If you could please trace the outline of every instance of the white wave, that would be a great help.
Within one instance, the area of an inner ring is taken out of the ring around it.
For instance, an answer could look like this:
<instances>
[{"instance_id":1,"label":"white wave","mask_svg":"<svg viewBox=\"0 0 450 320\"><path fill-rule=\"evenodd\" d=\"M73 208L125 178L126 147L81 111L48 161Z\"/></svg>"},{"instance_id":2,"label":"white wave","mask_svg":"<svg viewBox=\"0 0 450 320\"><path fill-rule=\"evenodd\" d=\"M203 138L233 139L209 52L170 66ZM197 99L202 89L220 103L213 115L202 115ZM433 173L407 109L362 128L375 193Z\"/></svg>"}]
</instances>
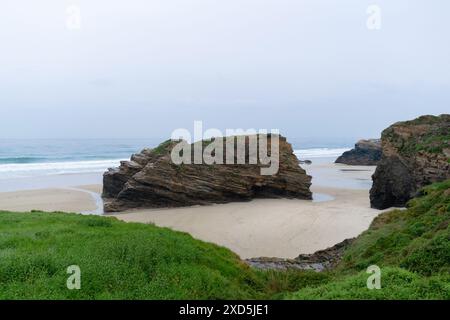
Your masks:
<instances>
[{"instance_id":1,"label":"white wave","mask_svg":"<svg viewBox=\"0 0 450 320\"><path fill-rule=\"evenodd\" d=\"M128 159L112 159L110 160L95 160L83 161L61 162L14 164L0 164L0 179L4 179L39 176L81 173L101 173L112 167L116 167L120 165L120 161L126 160ZM344 152L349 150L349 148L312 148L310 149L299 149L294 151L297 157L302 160L314 158L325 158L338 157Z\"/></svg>"},{"instance_id":2,"label":"white wave","mask_svg":"<svg viewBox=\"0 0 450 320\"><path fill-rule=\"evenodd\" d=\"M305 160L311 158L329 158L341 156L343 152L350 150L350 148L312 148L310 149L302 149L294 150L294 154L300 159L301 159Z\"/></svg>"},{"instance_id":3,"label":"white wave","mask_svg":"<svg viewBox=\"0 0 450 320\"><path fill-rule=\"evenodd\" d=\"M112 167L116 167L120 165L120 161L125 159L113 159L111 160L95 160L83 161L63 162L41 163L19 164L0 164L0 179L11 178L37 176L46 175L80 173L90 173L103 172Z\"/></svg>"}]
</instances>

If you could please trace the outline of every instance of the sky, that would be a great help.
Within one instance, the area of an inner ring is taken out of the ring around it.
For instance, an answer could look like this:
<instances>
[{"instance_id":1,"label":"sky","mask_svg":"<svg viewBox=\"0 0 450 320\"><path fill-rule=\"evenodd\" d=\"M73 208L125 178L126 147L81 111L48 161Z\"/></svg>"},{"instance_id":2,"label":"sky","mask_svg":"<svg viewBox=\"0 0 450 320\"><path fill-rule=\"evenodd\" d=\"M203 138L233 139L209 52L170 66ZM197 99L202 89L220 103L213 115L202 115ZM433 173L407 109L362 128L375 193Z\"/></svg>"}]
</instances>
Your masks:
<instances>
[{"instance_id":1,"label":"sky","mask_svg":"<svg viewBox=\"0 0 450 320\"><path fill-rule=\"evenodd\" d=\"M287 138L348 139L379 137L382 130L394 122L411 119L423 114L441 114L450 112L450 18L450 2L446 0L386 0L382 1L348 0L97 0L3 0L1 5L0 24L0 139L27 138L168 138L177 127L192 130L194 120L203 121L204 128L279 129Z\"/></svg>"}]
</instances>

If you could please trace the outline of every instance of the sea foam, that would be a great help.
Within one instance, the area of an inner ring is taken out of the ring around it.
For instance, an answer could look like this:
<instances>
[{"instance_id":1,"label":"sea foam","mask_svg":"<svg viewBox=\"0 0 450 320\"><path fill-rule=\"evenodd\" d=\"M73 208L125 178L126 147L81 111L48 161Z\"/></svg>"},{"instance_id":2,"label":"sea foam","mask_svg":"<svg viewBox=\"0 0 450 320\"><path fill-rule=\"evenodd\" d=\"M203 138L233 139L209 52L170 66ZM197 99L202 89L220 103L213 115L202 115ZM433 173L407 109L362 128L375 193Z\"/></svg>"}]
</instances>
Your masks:
<instances>
[{"instance_id":1,"label":"sea foam","mask_svg":"<svg viewBox=\"0 0 450 320\"><path fill-rule=\"evenodd\" d=\"M7 163L0 164L0 179L8 179L26 177L31 177L65 174L88 173L100 173L105 171L109 168L120 166L120 161L128 159L109 159L107 160L92 160L40 162L26 163ZM349 149L350 148L312 148L308 149L298 149L293 152L300 160L323 158L336 158Z\"/></svg>"},{"instance_id":2,"label":"sea foam","mask_svg":"<svg viewBox=\"0 0 450 320\"><path fill-rule=\"evenodd\" d=\"M310 149L300 149L294 150L294 154L300 159L302 160L306 160L312 158L336 158L342 154L342 153L351 149L347 148L312 148Z\"/></svg>"},{"instance_id":3,"label":"sea foam","mask_svg":"<svg viewBox=\"0 0 450 320\"><path fill-rule=\"evenodd\" d=\"M102 172L112 167L116 167L120 165L120 161L125 159L113 159L109 160L98 160L82 161L60 162L29 163L3 164L0 165L0 179L4 179L26 177L51 175L60 174L89 173L93 173Z\"/></svg>"}]
</instances>

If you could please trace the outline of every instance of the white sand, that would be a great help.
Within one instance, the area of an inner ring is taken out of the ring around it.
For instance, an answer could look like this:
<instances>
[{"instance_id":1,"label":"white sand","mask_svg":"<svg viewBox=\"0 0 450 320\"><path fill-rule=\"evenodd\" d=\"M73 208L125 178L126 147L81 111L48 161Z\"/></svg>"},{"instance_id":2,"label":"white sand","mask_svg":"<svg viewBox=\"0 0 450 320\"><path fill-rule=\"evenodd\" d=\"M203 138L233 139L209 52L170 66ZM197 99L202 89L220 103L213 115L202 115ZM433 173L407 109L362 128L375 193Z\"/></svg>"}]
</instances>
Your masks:
<instances>
[{"instance_id":1,"label":"white sand","mask_svg":"<svg viewBox=\"0 0 450 320\"><path fill-rule=\"evenodd\" d=\"M187 232L196 238L222 245L232 250L244 258L264 256L271 257L293 258L302 253L312 253L318 250L326 248L346 239L356 236L368 228L373 218L381 212L369 208L368 192L364 190L350 190L327 188L315 188L316 192L332 195L336 199L325 202L313 202L305 200L271 199L260 199L242 203L234 203L173 209L151 210L143 210L136 212L114 215L119 219L130 222L154 223L159 226L169 227L173 229Z\"/></svg>"},{"instance_id":2,"label":"white sand","mask_svg":"<svg viewBox=\"0 0 450 320\"><path fill-rule=\"evenodd\" d=\"M81 212L96 210L96 204L92 196L88 193L70 189L56 189L45 189L21 191L0 193L0 210L25 212L33 210L52 211Z\"/></svg>"},{"instance_id":3,"label":"white sand","mask_svg":"<svg viewBox=\"0 0 450 320\"><path fill-rule=\"evenodd\" d=\"M382 211L370 209L369 204L368 186L374 167L357 167L322 163L304 167L313 177L313 192L333 197L331 201L317 202L302 200L276 199L259 199L254 201L205 206L197 206L184 208L143 210L113 215L128 222L154 223L159 226L163 226L190 233L195 238L225 246L237 253L243 258L263 256L273 257L292 258L302 253L310 253L333 245L347 238L354 237L367 229L373 218ZM71 188L58 188L0 193L0 210L27 211L34 209L47 211L96 212L101 185L90 185Z\"/></svg>"}]
</instances>

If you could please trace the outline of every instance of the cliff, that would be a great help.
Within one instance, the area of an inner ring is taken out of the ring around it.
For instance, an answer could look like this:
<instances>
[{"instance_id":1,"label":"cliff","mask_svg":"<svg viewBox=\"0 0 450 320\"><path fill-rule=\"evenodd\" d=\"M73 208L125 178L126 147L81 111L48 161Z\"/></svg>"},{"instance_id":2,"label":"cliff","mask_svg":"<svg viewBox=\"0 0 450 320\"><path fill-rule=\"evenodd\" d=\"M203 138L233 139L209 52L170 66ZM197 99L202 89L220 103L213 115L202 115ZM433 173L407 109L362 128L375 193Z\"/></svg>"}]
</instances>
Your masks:
<instances>
[{"instance_id":1,"label":"cliff","mask_svg":"<svg viewBox=\"0 0 450 320\"><path fill-rule=\"evenodd\" d=\"M382 152L381 149L381 141L378 139L370 139L368 140L360 140L355 144L355 148L349 151L344 152L341 156L336 159L335 163L339 163L351 165L377 165L381 157Z\"/></svg>"},{"instance_id":2,"label":"cliff","mask_svg":"<svg viewBox=\"0 0 450 320\"><path fill-rule=\"evenodd\" d=\"M237 155L234 151L234 164L178 164L173 163L171 156L172 151L179 142L168 140L154 149L144 149L141 153L132 155L131 160L122 162L119 168L111 169L104 173L103 195L105 212L115 212L135 208L175 207L250 200L254 198L275 198L280 197L306 199L313 199L310 189L311 179L299 165L299 161L294 154L291 146L284 137L280 137L279 144L279 168L277 173L273 175L261 175L261 168L268 167L260 162L256 164L249 164L249 153L247 152L245 164L237 164ZM249 152L249 137L245 141L245 150ZM204 150L211 142L199 142ZM267 149L271 151L271 139L267 139ZM226 154L225 146L222 153Z\"/></svg>"},{"instance_id":3,"label":"cliff","mask_svg":"<svg viewBox=\"0 0 450 320\"><path fill-rule=\"evenodd\" d=\"M373 185L370 191L371 207L383 209L393 206L404 206L408 200L415 196L420 188L434 182L443 181L450 178L450 114L438 116L423 116L411 121L401 122L396 123L384 130L382 134L382 157L373 176Z\"/></svg>"}]
</instances>

